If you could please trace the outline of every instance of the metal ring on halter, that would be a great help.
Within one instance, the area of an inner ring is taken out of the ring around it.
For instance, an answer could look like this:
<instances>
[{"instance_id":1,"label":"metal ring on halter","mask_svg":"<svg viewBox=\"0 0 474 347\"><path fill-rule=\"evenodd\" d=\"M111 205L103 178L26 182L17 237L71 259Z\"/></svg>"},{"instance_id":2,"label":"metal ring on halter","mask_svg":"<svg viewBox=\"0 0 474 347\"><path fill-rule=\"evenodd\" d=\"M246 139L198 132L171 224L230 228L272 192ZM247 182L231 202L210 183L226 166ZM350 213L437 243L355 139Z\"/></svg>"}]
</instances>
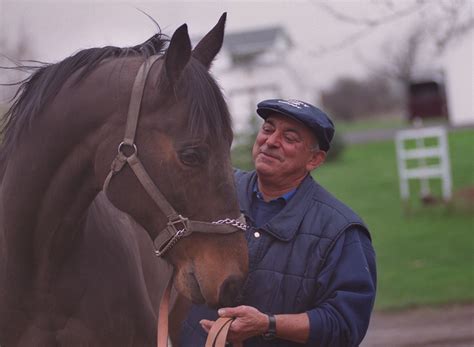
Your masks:
<instances>
[{"instance_id":1,"label":"metal ring on halter","mask_svg":"<svg viewBox=\"0 0 474 347\"><path fill-rule=\"evenodd\" d=\"M125 143L123 140L118 146L118 150L117 148L118 153L124 155L125 157L129 157L135 154L137 154L137 147L134 143L132 144ZM124 146L128 146L132 148L134 152L129 155L127 155L122 151L122 147Z\"/></svg>"}]
</instances>

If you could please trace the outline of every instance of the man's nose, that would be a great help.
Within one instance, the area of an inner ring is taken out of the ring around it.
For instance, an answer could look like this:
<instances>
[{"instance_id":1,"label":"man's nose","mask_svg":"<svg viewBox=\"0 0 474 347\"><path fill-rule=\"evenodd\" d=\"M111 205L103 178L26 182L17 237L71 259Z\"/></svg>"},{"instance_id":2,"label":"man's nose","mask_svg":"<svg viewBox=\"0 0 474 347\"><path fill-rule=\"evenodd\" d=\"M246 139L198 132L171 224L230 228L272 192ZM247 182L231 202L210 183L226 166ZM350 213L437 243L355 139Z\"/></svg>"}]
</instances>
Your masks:
<instances>
[{"instance_id":1,"label":"man's nose","mask_svg":"<svg viewBox=\"0 0 474 347\"><path fill-rule=\"evenodd\" d=\"M275 131L267 137L266 144L270 146L277 147L279 146L280 142L280 135Z\"/></svg>"}]
</instances>

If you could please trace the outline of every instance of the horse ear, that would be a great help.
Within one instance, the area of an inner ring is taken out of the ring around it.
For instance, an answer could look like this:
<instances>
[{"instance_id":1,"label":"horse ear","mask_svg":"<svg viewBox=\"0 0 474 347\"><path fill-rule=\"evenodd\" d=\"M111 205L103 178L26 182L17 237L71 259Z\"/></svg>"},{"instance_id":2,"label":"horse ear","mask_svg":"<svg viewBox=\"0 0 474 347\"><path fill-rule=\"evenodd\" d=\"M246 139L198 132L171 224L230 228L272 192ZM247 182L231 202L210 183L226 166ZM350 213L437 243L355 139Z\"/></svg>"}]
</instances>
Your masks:
<instances>
[{"instance_id":1,"label":"horse ear","mask_svg":"<svg viewBox=\"0 0 474 347\"><path fill-rule=\"evenodd\" d=\"M212 62L217 54L220 50L222 46L224 37L224 31L227 13L223 13L218 22L214 27L197 45L193 51L193 57L200 61L208 70L210 67Z\"/></svg>"},{"instance_id":2,"label":"horse ear","mask_svg":"<svg viewBox=\"0 0 474 347\"><path fill-rule=\"evenodd\" d=\"M165 73L165 77L170 86L174 88L191 57L191 44L186 24L182 24L173 34L164 59Z\"/></svg>"}]
</instances>

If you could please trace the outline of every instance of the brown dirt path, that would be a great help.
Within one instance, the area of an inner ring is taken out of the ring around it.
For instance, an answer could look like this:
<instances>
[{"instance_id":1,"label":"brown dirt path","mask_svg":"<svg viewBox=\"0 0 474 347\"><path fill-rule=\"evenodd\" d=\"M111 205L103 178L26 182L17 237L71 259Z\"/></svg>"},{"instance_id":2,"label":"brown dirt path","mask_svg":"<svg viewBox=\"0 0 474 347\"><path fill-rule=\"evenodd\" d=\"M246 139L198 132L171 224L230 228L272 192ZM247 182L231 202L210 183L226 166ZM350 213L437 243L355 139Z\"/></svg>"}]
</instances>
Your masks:
<instances>
[{"instance_id":1,"label":"brown dirt path","mask_svg":"<svg viewBox=\"0 0 474 347\"><path fill-rule=\"evenodd\" d=\"M360 347L377 347L381 346L398 347L415 347L428 346L439 347L443 346L450 347L474 347L474 304L466 304L443 307L429 308L420 308L397 312L375 312L372 316L371 322L366 337Z\"/></svg>"}]
</instances>

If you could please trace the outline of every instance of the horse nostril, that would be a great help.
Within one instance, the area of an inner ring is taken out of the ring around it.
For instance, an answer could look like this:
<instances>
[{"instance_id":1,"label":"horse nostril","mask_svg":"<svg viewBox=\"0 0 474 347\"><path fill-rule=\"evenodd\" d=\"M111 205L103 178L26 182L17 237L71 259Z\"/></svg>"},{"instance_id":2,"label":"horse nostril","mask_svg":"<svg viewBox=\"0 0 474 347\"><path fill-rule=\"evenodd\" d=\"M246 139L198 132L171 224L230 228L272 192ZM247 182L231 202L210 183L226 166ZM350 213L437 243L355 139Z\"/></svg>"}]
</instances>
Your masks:
<instances>
[{"instance_id":1,"label":"horse nostril","mask_svg":"<svg viewBox=\"0 0 474 347\"><path fill-rule=\"evenodd\" d=\"M231 307L237 305L237 298L244 283L243 278L235 275L231 275L224 281L220 288L219 297L219 305L222 307Z\"/></svg>"}]
</instances>

